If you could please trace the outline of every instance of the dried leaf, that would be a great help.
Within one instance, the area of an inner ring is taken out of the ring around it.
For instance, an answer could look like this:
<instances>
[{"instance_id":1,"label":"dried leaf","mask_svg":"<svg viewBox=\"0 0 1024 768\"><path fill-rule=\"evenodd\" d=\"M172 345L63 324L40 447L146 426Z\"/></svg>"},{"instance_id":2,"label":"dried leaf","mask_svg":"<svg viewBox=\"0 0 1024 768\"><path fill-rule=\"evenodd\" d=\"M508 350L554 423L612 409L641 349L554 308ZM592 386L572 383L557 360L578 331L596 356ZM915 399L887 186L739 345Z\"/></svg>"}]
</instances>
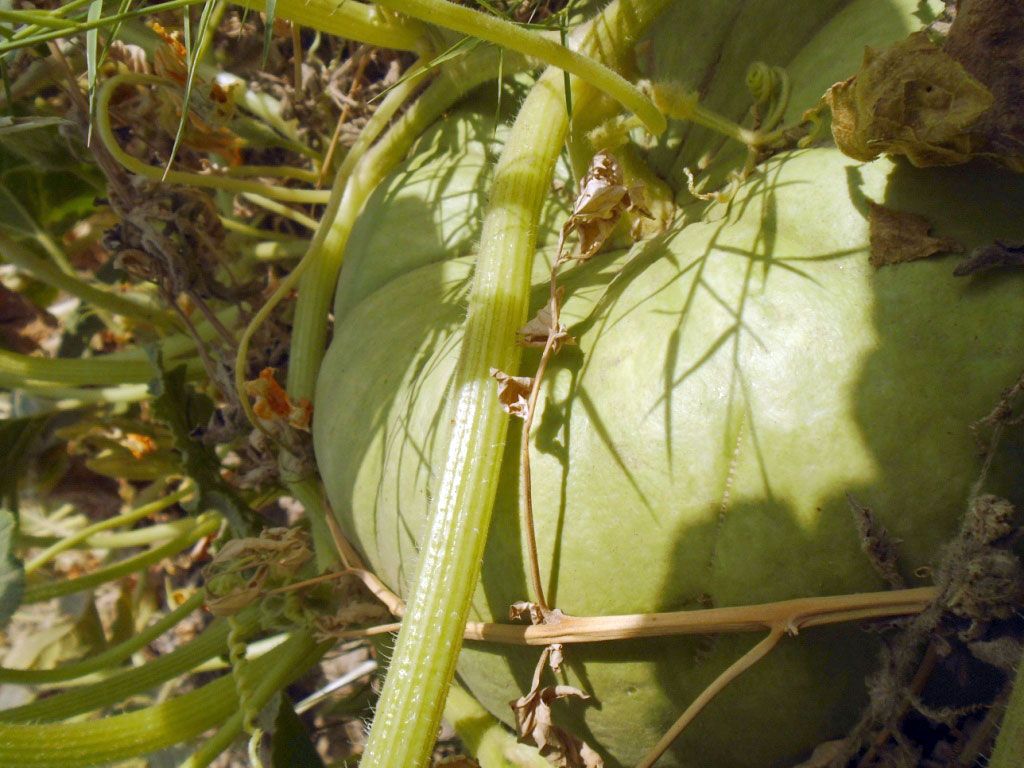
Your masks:
<instances>
[{"instance_id":1,"label":"dried leaf","mask_svg":"<svg viewBox=\"0 0 1024 768\"><path fill-rule=\"evenodd\" d=\"M998 268L1024 266L1024 243L1017 245L1013 245L997 240L993 244L975 249L968 258L954 269L953 276L965 276L978 272L983 272Z\"/></svg>"},{"instance_id":2,"label":"dried leaf","mask_svg":"<svg viewBox=\"0 0 1024 768\"><path fill-rule=\"evenodd\" d=\"M490 375L498 381L498 399L503 410L513 416L525 418L528 408L528 399L534 380L530 377L518 377L510 376L495 368L490 368Z\"/></svg>"},{"instance_id":3,"label":"dried leaf","mask_svg":"<svg viewBox=\"0 0 1024 768\"><path fill-rule=\"evenodd\" d=\"M292 427L309 432L313 404L306 398L302 398L297 401L293 400L277 382L272 368L264 368L256 380L246 381L246 391L249 396L254 398L253 411L259 418L268 422L283 422Z\"/></svg>"},{"instance_id":4,"label":"dried leaf","mask_svg":"<svg viewBox=\"0 0 1024 768\"><path fill-rule=\"evenodd\" d=\"M565 768L602 768L604 764L599 755L579 738L554 724L552 720L551 704L555 699L573 696L587 701L590 697L577 688L566 685L557 685L533 690L511 703L515 716L517 733L521 741L536 746L540 752L557 766Z\"/></svg>"},{"instance_id":5,"label":"dried leaf","mask_svg":"<svg viewBox=\"0 0 1024 768\"><path fill-rule=\"evenodd\" d=\"M866 47L861 67L856 75L831 87L823 97L833 112L832 135L841 151L857 160L870 161L883 152L905 155L917 167L960 164L969 160L974 151L970 129L994 102L992 93L969 75L963 66L933 43L924 32L918 32L889 47L877 49Z\"/></svg>"},{"instance_id":6,"label":"dried leaf","mask_svg":"<svg viewBox=\"0 0 1024 768\"><path fill-rule=\"evenodd\" d=\"M555 699L573 696L586 701L591 697L573 686L559 685L540 688L540 679L545 667L551 660L554 646L548 646L543 651L535 668L530 693L509 703L515 715L517 736L521 742L536 746L544 757L560 768L603 768L603 760L591 747L574 735L554 724L552 719L551 704ZM516 603L529 613L531 603ZM554 652L561 658L561 645Z\"/></svg>"},{"instance_id":7,"label":"dried leaf","mask_svg":"<svg viewBox=\"0 0 1024 768\"><path fill-rule=\"evenodd\" d=\"M521 328L517 330L517 344L528 347L545 347L550 336L554 337L552 341L552 351L557 353L562 345L573 345L577 342L567 331L566 327L559 322L555 325L554 320L560 309L561 301L564 294L564 288L559 288L555 295Z\"/></svg>"},{"instance_id":8,"label":"dried leaf","mask_svg":"<svg viewBox=\"0 0 1024 768\"><path fill-rule=\"evenodd\" d=\"M563 227L561 235L562 243L573 230L579 233L579 250L574 258L585 261L598 252L613 230L624 212L631 211L648 218L654 218L643 203L642 188L638 186L628 187L624 185L622 168L612 153L606 149L596 153L587 172L580 182L580 190L573 207L573 211Z\"/></svg>"},{"instance_id":9,"label":"dried leaf","mask_svg":"<svg viewBox=\"0 0 1024 768\"><path fill-rule=\"evenodd\" d=\"M927 235L931 224L924 218L914 214L894 210L869 201L870 213L869 219L871 248L870 261L875 268L928 257L941 252L960 252L962 249L956 241L945 238L937 238Z\"/></svg>"}]
</instances>

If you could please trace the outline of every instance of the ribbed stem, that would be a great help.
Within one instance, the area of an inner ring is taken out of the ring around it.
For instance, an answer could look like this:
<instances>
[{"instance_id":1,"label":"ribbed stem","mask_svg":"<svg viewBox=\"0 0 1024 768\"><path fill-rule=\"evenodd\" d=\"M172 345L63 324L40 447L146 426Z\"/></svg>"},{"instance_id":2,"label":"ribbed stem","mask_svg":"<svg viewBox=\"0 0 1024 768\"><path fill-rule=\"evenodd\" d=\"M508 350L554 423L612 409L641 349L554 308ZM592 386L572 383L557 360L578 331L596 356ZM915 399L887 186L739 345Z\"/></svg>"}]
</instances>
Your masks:
<instances>
[{"instance_id":1,"label":"ribbed stem","mask_svg":"<svg viewBox=\"0 0 1024 768\"><path fill-rule=\"evenodd\" d=\"M41 724L0 723L0 765L22 768L77 768L107 764L146 754L188 741L238 713L238 702L233 680L229 674L199 689L147 708L130 713L81 722ZM323 652L322 646L316 646L306 633L297 633L296 637L253 662L253 673L261 678L260 691L273 687L267 697L304 672Z\"/></svg>"},{"instance_id":2,"label":"ribbed stem","mask_svg":"<svg viewBox=\"0 0 1024 768\"><path fill-rule=\"evenodd\" d=\"M164 558L177 553L204 537L215 532L220 524L220 515L208 514L197 519L194 527L184 535L164 544L118 562L81 577L54 581L26 586L22 602L28 604L89 589L137 571L159 562Z\"/></svg>"},{"instance_id":3,"label":"ribbed stem","mask_svg":"<svg viewBox=\"0 0 1024 768\"><path fill-rule=\"evenodd\" d=\"M507 372L516 371L521 351L515 344L515 332L526 320L538 218L568 126L562 71L549 70L531 91L516 120L496 170L471 289L465 331L452 393L452 425L446 458L438 470L439 486L424 540L414 588L361 765L365 768L411 768L427 764L460 647L471 598L478 580L509 418L498 407L491 366ZM609 58L629 49L668 1L630 2L621 0L608 7L589 27L583 47Z\"/></svg>"},{"instance_id":4,"label":"ribbed stem","mask_svg":"<svg viewBox=\"0 0 1024 768\"><path fill-rule=\"evenodd\" d=\"M166 681L187 673L203 662L224 652L227 646L228 626L226 620L217 620L197 638L185 645L142 666L126 670L101 681L11 709L0 711L0 721L9 723L24 722L51 722L98 710L121 702L131 695L149 690ZM239 619L252 628L256 625L257 613L250 610Z\"/></svg>"}]
</instances>

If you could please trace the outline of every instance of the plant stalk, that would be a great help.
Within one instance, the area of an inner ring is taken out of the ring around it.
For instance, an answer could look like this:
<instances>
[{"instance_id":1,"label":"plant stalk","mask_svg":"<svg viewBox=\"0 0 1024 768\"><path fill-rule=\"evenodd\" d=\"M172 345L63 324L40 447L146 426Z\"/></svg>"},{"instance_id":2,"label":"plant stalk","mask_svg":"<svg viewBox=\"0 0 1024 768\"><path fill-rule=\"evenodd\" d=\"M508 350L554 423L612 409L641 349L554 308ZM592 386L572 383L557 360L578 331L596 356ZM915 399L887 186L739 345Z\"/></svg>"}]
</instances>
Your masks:
<instances>
[{"instance_id":1,"label":"plant stalk","mask_svg":"<svg viewBox=\"0 0 1024 768\"><path fill-rule=\"evenodd\" d=\"M446 458L439 470L439 487L427 528L415 584L361 765L365 768L412 768L428 764L460 647L471 600L478 581L509 419L499 408L489 369L516 371L521 351L515 344L515 331L526 321L538 219L568 127L563 72L549 68L524 102L497 166L471 289L464 337L455 375L451 415L453 420ZM663 8L667 0L638 1L617 0L588 26L583 46L585 53L622 56ZM605 63L614 67L621 62L604 58Z\"/></svg>"}]
</instances>

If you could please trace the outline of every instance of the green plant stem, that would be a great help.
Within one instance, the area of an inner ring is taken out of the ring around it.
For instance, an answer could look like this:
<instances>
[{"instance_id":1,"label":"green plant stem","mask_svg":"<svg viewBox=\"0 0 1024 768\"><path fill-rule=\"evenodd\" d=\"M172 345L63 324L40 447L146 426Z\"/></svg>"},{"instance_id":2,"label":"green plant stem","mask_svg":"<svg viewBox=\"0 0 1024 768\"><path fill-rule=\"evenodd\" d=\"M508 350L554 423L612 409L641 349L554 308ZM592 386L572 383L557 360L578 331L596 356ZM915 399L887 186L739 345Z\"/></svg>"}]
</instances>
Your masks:
<instances>
[{"instance_id":1,"label":"green plant stem","mask_svg":"<svg viewBox=\"0 0 1024 768\"><path fill-rule=\"evenodd\" d=\"M222 619L214 622L198 637L185 645L142 666L127 669L101 681L7 710L0 711L0 722L51 722L98 710L121 702L131 695L149 690L169 680L189 672L206 660L225 652L228 640L228 622ZM239 619L250 629L256 628L258 621L258 610L250 609L239 615Z\"/></svg>"},{"instance_id":2,"label":"green plant stem","mask_svg":"<svg viewBox=\"0 0 1024 768\"><path fill-rule=\"evenodd\" d=\"M445 0L378 0L381 4L415 18L477 38L489 41L575 75L613 98L636 115L653 135L659 136L667 126L665 117L649 98L622 76L595 60L565 47L559 43L496 16L488 15Z\"/></svg>"},{"instance_id":3,"label":"green plant stem","mask_svg":"<svg viewBox=\"0 0 1024 768\"><path fill-rule=\"evenodd\" d=\"M309 669L326 651L329 646L325 644L317 644L309 632L302 630L296 632L284 643L267 656L274 656L274 666L264 671L259 668L262 658L253 663L252 676L259 681L249 693L248 704L259 709L264 708L274 694ZM244 715L240 708L230 716L219 729L201 748L182 764L181 768L204 768L231 744L242 731Z\"/></svg>"},{"instance_id":4,"label":"green plant stem","mask_svg":"<svg viewBox=\"0 0 1024 768\"><path fill-rule=\"evenodd\" d=\"M173 316L154 305L145 304L109 290L96 287L65 271L35 254L7 236L0 234L0 253L4 260L46 284L75 296L95 307L167 330L180 330L180 322Z\"/></svg>"},{"instance_id":5,"label":"green plant stem","mask_svg":"<svg viewBox=\"0 0 1024 768\"><path fill-rule=\"evenodd\" d=\"M301 203L324 203L328 201L328 193L320 190L298 189L271 185L255 181L230 177L161 169L144 162L124 152L114 136L110 119L109 106L112 95L120 85L152 85L167 88L171 83L166 79L153 75L128 73L116 75L105 81L98 91L95 124L98 136L112 156L126 169L153 181L221 189L234 193L250 192L278 200Z\"/></svg>"},{"instance_id":6,"label":"green plant stem","mask_svg":"<svg viewBox=\"0 0 1024 768\"><path fill-rule=\"evenodd\" d=\"M155 375L152 366L147 360L104 355L88 358L41 358L0 349L0 376L7 375L14 381L24 381L28 384L51 384L57 387L95 385L101 382L108 385L146 383ZM190 374L198 373L201 369L197 360L190 360L187 364Z\"/></svg>"},{"instance_id":7,"label":"green plant stem","mask_svg":"<svg viewBox=\"0 0 1024 768\"><path fill-rule=\"evenodd\" d=\"M13 724L0 722L0 765L22 768L73 768L108 764L143 755L193 739L212 727L238 714L238 700L232 676L226 675L198 689L145 709L92 721L43 724ZM275 684L279 689L304 672L323 652L322 646L316 646L306 633L300 632L293 639L253 662L253 674L261 678L261 688Z\"/></svg>"},{"instance_id":8,"label":"green plant stem","mask_svg":"<svg viewBox=\"0 0 1024 768\"><path fill-rule=\"evenodd\" d=\"M116 549L143 546L177 537L183 534L190 525L190 520L185 519L167 523L156 524L133 530L116 533L98 533L81 542L81 548L108 549Z\"/></svg>"},{"instance_id":9,"label":"green plant stem","mask_svg":"<svg viewBox=\"0 0 1024 768\"><path fill-rule=\"evenodd\" d=\"M209 512L199 517L190 531L171 541L78 578L54 581L26 586L22 602L28 604L89 589L147 567L186 548L207 535L214 533L220 525L220 516Z\"/></svg>"},{"instance_id":10,"label":"green plant stem","mask_svg":"<svg viewBox=\"0 0 1024 768\"><path fill-rule=\"evenodd\" d=\"M277 16L317 30L352 40L386 48L418 52L423 52L426 26L414 19L381 14L371 5L340 0L278 0L276 7ZM264 0L241 0L239 4L262 12L266 6Z\"/></svg>"},{"instance_id":11,"label":"green plant stem","mask_svg":"<svg viewBox=\"0 0 1024 768\"><path fill-rule=\"evenodd\" d=\"M1018 768L1024 755L1024 665L1019 665L1011 694L992 756L988 763L989 768Z\"/></svg>"},{"instance_id":12,"label":"green plant stem","mask_svg":"<svg viewBox=\"0 0 1024 768\"><path fill-rule=\"evenodd\" d=\"M51 406L59 410L69 410L95 404L138 402L147 399L151 396L147 384L132 384L110 387L84 388L71 388L27 381L15 375L0 372L0 388L20 391L31 396L54 401Z\"/></svg>"},{"instance_id":13,"label":"green plant stem","mask_svg":"<svg viewBox=\"0 0 1024 768\"><path fill-rule=\"evenodd\" d=\"M63 538L37 555L25 564L24 569L25 576L30 574L62 552L72 548L99 532L131 524L165 509L190 495L194 492L194 484L190 481L186 481L181 488L151 503L142 505L123 514L90 525L71 535Z\"/></svg>"},{"instance_id":14,"label":"green plant stem","mask_svg":"<svg viewBox=\"0 0 1024 768\"><path fill-rule=\"evenodd\" d=\"M452 389L451 429L446 457L438 472L438 488L422 547L416 579L361 765L365 768L413 768L428 763L449 685L452 679L471 599L478 580L500 468L509 418L499 409L490 367L513 373L518 367L520 348L515 345L515 331L526 321L539 211L549 190L554 165L568 129L562 72L548 69L524 102L497 166L469 297L465 331ZM615 67L669 0L637 1L617 0L588 26L583 50L601 55L606 63ZM582 87L572 99L578 110L585 107Z\"/></svg>"},{"instance_id":15,"label":"green plant stem","mask_svg":"<svg viewBox=\"0 0 1024 768\"><path fill-rule=\"evenodd\" d=\"M241 195L248 200L262 207L271 212L286 218L312 231L315 231L319 222L311 217L300 211L279 202L258 194L247 192Z\"/></svg>"},{"instance_id":16,"label":"green plant stem","mask_svg":"<svg viewBox=\"0 0 1024 768\"><path fill-rule=\"evenodd\" d=\"M197 591L180 606L127 640L92 657L52 669L42 670L28 670L0 669L0 682L27 685L37 685L62 682L84 676L120 664L140 649L148 645L202 605L205 595L203 591ZM0 721L4 717L0 713Z\"/></svg>"}]
</instances>

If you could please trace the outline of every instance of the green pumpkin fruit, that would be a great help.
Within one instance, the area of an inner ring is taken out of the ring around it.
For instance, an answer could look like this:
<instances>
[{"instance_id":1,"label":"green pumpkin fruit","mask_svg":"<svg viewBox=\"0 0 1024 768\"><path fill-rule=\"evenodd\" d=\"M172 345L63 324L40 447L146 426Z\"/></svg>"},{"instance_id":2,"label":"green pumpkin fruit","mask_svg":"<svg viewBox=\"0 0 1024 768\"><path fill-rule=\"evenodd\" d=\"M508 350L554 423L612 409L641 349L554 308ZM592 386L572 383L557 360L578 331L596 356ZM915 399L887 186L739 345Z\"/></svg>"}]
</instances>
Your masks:
<instances>
[{"instance_id":1,"label":"green pumpkin fruit","mask_svg":"<svg viewBox=\"0 0 1024 768\"><path fill-rule=\"evenodd\" d=\"M927 217L939 237L954 238L968 250L996 239L1024 240L1024 184L1020 176L983 164L925 171L888 158L859 164L829 147L783 153L758 166L728 204L691 202L669 231L564 271L564 321L579 342L554 358L546 376L532 436L533 495L541 570L550 603L572 615L590 616L751 604L797 597L884 589L860 547L847 496L872 509L897 539L905 572L933 562L956 527L981 466L969 424L984 416L1020 373L1024 343L1024 277L1012 272L953 278L957 256L941 256L877 270L869 264L870 203ZM313 422L317 459L334 511L375 572L401 595L409 588L448 436L448 400L489 162L501 143L483 111L465 110L423 137L407 164L374 196L351 241L337 296L335 334L320 375ZM863 45L888 43L915 29L916 2L709 2L672 10L653 35L652 73L706 86L706 103L738 118L743 110L742 73L754 58L787 66L795 84L793 114L813 105L827 87L855 70ZM720 693L658 765L733 768L790 764L822 740L842 736L865 701L864 675L875 662L874 640L855 626L805 630ZM759 639L748 634L575 645L567 650L566 680L594 697L555 710L559 722L595 747L611 767L635 764L707 684ZM504 622L510 603L529 597L518 517L518 421L512 427L472 619ZM459 678L490 711L510 722L509 701L527 691L539 650L469 643L459 659ZM652 167L678 187L682 168L721 143L701 130L678 127L648 155ZM542 222L533 308L544 305L553 243L570 201L554 192ZM1021 447L1005 443L985 488L1021 499ZM521 374L534 372L538 355L528 353Z\"/></svg>"}]
</instances>

